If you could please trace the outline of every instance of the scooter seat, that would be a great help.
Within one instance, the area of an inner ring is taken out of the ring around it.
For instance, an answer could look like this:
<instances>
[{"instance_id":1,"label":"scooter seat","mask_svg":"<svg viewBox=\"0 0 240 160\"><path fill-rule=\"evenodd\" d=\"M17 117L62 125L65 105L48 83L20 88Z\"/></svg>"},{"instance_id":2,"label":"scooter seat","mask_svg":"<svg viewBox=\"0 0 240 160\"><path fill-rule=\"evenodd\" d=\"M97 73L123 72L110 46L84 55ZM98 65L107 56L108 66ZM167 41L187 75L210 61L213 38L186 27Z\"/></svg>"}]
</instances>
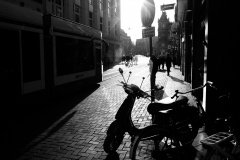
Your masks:
<instances>
[{"instance_id":1,"label":"scooter seat","mask_svg":"<svg viewBox=\"0 0 240 160\"><path fill-rule=\"evenodd\" d=\"M177 99L175 98L172 99L171 97L167 97L161 100L157 101L154 102L156 103L153 103L149 104L148 108L147 109L150 114L155 114L160 112L163 113L168 113L168 111L172 110L172 109L180 107L188 102L188 98L184 96L179 96Z\"/></svg>"}]
</instances>

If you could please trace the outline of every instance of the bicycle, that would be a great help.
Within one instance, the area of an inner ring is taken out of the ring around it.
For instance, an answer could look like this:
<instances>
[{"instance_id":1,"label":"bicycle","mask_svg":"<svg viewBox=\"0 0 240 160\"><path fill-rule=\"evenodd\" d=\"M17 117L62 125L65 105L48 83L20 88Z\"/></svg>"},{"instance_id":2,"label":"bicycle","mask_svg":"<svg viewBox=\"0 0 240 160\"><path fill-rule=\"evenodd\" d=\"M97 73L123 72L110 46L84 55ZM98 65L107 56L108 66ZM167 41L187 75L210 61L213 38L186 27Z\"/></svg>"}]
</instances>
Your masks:
<instances>
[{"instance_id":1,"label":"bicycle","mask_svg":"<svg viewBox=\"0 0 240 160\"><path fill-rule=\"evenodd\" d=\"M236 121L233 116L231 116L225 119L218 119L219 123L223 124L225 123L229 127L229 131L227 132L219 132L210 136L207 137L200 141L202 144L207 150L207 152L204 158L204 160L239 160L240 158L240 151L239 138L237 134L240 134L236 132L237 127L236 126Z\"/></svg>"},{"instance_id":2,"label":"bicycle","mask_svg":"<svg viewBox=\"0 0 240 160\"><path fill-rule=\"evenodd\" d=\"M132 160L150 157L154 159L166 158L174 158L178 159L186 153L182 153L186 147L192 144L193 140L195 139L197 134L200 127L204 126L208 126L213 129L212 133L217 131L214 131L215 119L212 119L204 110L200 100L195 96L195 100L198 111L197 115L190 116L189 118L176 121L177 120L171 119L175 117L170 114L175 114L172 109L163 111L164 112L158 111L163 115L170 117L170 124L164 126L159 124L148 126L142 131L137 135L132 144L130 152L130 157ZM170 98L172 99L176 97L178 100L178 94L183 94L192 93L198 90L202 89L207 86L211 87L215 89L212 82L207 82L207 83L199 87L186 92L180 92L176 90L174 95ZM189 130L193 130L195 127L195 131L189 132ZM153 137L147 139L144 137ZM177 115L181 114L179 111ZM196 126L198 127L196 131ZM154 122L154 115L153 120ZM185 111L187 110L182 110ZM162 116L157 116L160 117Z\"/></svg>"}]
</instances>

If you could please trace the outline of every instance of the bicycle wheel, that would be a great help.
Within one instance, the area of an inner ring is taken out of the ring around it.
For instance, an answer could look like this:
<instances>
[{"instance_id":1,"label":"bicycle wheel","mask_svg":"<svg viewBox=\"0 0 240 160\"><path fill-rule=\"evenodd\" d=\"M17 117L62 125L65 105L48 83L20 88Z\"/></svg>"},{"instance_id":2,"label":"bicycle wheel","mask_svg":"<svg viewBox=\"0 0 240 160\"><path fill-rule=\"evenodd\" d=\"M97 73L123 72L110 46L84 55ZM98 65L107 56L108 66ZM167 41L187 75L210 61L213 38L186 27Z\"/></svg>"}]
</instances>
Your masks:
<instances>
[{"instance_id":1,"label":"bicycle wheel","mask_svg":"<svg viewBox=\"0 0 240 160\"><path fill-rule=\"evenodd\" d=\"M220 152L218 150L214 149L208 149L206 154L204 158L204 160L227 160L227 159L224 155L220 154Z\"/></svg>"},{"instance_id":2,"label":"bicycle wheel","mask_svg":"<svg viewBox=\"0 0 240 160\"><path fill-rule=\"evenodd\" d=\"M133 160L137 160L141 159L141 160L145 159L149 160L166 159L178 159L180 155L180 149L179 151L180 144L178 140L176 138L171 132L156 125L152 126L149 126L144 129L134 140L130 153L130 158Z\"/></svg>"}]
</instances>

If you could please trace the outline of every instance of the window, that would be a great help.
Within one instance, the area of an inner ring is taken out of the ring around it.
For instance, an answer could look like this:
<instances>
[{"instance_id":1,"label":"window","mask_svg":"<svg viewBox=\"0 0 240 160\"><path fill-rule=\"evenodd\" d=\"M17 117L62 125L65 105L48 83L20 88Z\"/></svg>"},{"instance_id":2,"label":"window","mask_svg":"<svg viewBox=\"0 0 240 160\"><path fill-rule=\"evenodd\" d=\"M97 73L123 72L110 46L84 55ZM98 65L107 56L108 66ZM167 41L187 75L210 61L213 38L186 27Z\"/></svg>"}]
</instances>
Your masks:
<instances>
[{"instance_id":1,"label":"window","mask_svg":"<svg viewBox=\"0 0 240 160\"><path fill-rule=\"evenodd\" d=\"M115 8L115 16L117 16L117 8Z\"/></svg>"},{"instance_id":2,"label":"window","mask_svg":"<svg viewBox=\"0 0 240 160\"><path fill-rule=\"evenodd\" d=\"M91 0L89 0L89 4L92 5L93 3L93 1Z\"/></svg>"},{"instance_id":3,"label":"window","mask_svg":"<svg viewBox=\"0 0 240 160\"><path fill-rule=\"evenodd\" d=\"M81 15L81 11L82 9L80 8L82 7L76 4L74 4L74 13L75 21L79 23L80 23Z\"/></svg>"},{"instance_id":4,"label":"window","mask_svg":"<svg viewBox=\"0 0 240 160\"><path fill-rule=\"evenodd\" d=\"M117 36L117 25L115 25L115 36Z\"/></svg>"},{"instance_id":5,"label":"window","mask_svg":"<svg viewBox=\"0 0 240 160\"><path fill-rule=\"evenodd\" d=\"M103 9L103 1L101 0L99 0L99 8L101 12Z\"/></svg>"},{"instance_id":6,"label":"window","mask_svg":"<svg viewBox=\"0 0 240 160\"><path fill-rule=\"evenodd\" d=\"M100 18L100 31L102 31L103 22L103 18L101 16Z\"/></svg>"},{"instance_id":7,"label":"window","mask_svg":"<svg viewBox=\"0 0 240 160\"><path fill-rule=\"evenodd\" d=\"M70 74L87 71L95 69L94 68L94 60L93 51L90 45L90 42L77 39L70 38L64 37L56 36L56 48L57 68L57 76L67 75Z\"/></svg>"},{"instance_id":8,"label":"window","mask_svg":"<svg viewBox=\"0 0 240 160\"><path fill-rule=\"evenodd\" d=\"M41 78L40 59L40 38L39 33L32 32L28 31L22 31L22 37L21 35L22 45L22 52L23 70L23 82L29 82L38 80Z\"/></svg>"},{"instance_id":9,"label":"window","mask_svg":"<svg viewBox=\"0 0 240 160\"><path fill-rule=\"evenodd\" d=\"M52 6L53 11L53 15L55 13L56 16L63 17L63 3L64 5L63 0L55 0L55 4L54 2Z\"/></svg>"},{"instance_id":10,"label":"window","mask_svg":"<svg viewBox=\"0 0 240 160\"><path fill-rule=\"evenodd\" d=\"M108 0L108 14L110 17L111 13L111 0Z\"/></svg>"},{"instance_id":11,"label":"window","mask_svg":"<svg viewBox=\"0 0 240 160\"><path fill-rule=\"evenodd\" d=\"M56 4L61 6L61 0L55 0L55 2Z\"/></svg>"},{"instance_id":12,"label":"window","mask_svg":"<svg viewBox=\"0 0 240 160\"><path fill-rule=\"evenodd\" d=\"M118 3L117 5L117 0L115 0L115 4L114 13L116 17L117 15L117 9Z\"/></svg>"},{"instance_id":13,"label":"window","mask_svg":"<svg viewBox=\"0 0 240 160\"><path fill-rule=\"evenodd\" d=\"M56 16L62 17L62 7L56 6Z\"/></svg>"},{"instance_id":14,"label":"window","mask_svg":"<svg viewBox=\"0 0 240 160\"><path fill-rule=\"evenodd\" d=\"M92 27L93 25L93 12L89 12L89 26Z\"/></svg>"},{"instance_id":15,"label":"window","mask_svg":"<svg viewBox=\"0 0 240 160\"><path fill-rule=\"evenodd\" d=\"M110 35L110 25L111 25L110 21L108 21L108 32Z\"/></svg>"}]
</instances>

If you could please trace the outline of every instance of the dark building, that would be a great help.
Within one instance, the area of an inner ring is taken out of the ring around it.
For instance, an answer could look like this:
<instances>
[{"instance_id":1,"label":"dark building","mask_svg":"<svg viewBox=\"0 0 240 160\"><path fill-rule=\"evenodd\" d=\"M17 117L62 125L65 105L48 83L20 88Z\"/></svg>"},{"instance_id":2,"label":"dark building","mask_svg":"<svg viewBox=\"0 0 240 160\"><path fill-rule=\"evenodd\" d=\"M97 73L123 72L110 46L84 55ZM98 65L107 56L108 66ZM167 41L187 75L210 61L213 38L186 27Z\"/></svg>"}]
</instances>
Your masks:
<instances>
[{"instance_id":1,"label":"dark building","mask_svg":"<svg viewBox=\"0 0 240 160\"><path fill-rule=\"evenodd\" d=\"M149 38L144 38L140 39L137 39L136 42L136 54L148 56L150 55L150 50L149 46L150 46ZM153 54L157 53L157 51L155 46L157 45L158 37L154 36L156 37L152 37L152 44L153 50Z\"/></svg>"},{"instance_id":2,"label":"dark building","mask_svg":"<svg viewBox=\"0 0 240 160\"><path fill-rule=\"evenodd\" d=\"M191 84L193 89L194 88L204 84L208 81L213 81L218 88L218 94L231 92L231 99L227 106L217 105L216 106L214 96L217 94L209 87L199 93L202 98L204 107L206 111L218 115L228 115L234 113L238 113L236 103L238 93L236 88L238 85L236 83L238 76L238 58L236 58L240 50L239 46L240 36L239 27L240 29L240 20L238 16L240 14L239 5L239 1L236 0L229 2L222 0L177 0L177 4L175 8L175 21L179 24L178 33L180 37L180 44L179 48L181 57L181 71L184 76L185 80ZM200 77L200 68L203 68L203 78Z\"/></svg>"}]
</instances>

